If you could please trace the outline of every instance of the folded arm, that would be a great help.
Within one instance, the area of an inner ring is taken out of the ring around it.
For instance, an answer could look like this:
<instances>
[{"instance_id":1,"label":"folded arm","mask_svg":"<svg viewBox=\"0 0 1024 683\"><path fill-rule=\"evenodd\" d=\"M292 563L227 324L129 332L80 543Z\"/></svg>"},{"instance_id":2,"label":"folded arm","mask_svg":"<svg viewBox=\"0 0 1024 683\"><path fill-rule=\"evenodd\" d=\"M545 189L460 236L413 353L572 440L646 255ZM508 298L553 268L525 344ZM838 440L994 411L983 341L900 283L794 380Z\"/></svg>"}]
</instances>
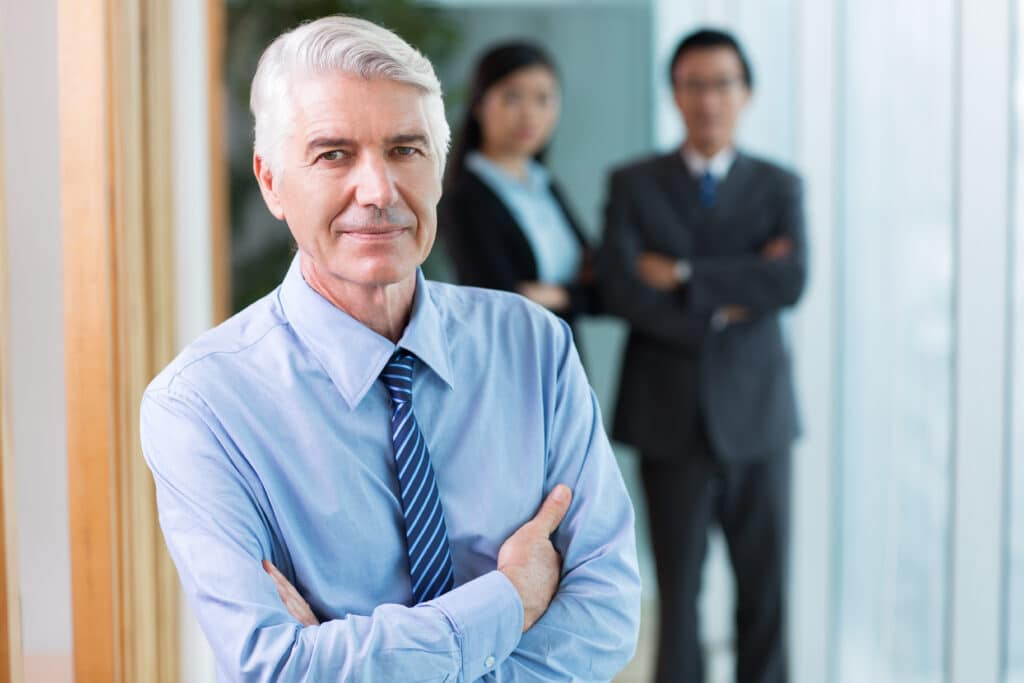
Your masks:
<instances>
[{"instance_id":1,"label":"folded arm","mask_svg":"<svg viewBox=\"0 0 1024 683\"><path fill-rule=\"evenodd\" d=\"M754 315L776 311L796 304L804 288L807 270L807 252L801 182L795 177L787 177L779 194L780 209L771 239L759 252L720 258L697 259L691 262L692 271L685 285L692 305L699 311L714 311L730 305L747 309ZM784 250L776 247L781 244L787 245Z\"/></svg>"},{"instance_id":2,"label":"folded arm","mask_svg":"<svg viewBox=\"0 0 1024 683\"><path fill-rule=\"evenodd\" d=\"M551 432L547 465L548 489L563 481L573 490L572 506L551 539L563 558L562 580L546 612L523 636L513 653L496 671L485 676L485 681L610 681L632 658L638 637L640 602L640 585L635 545L633 508L602 424L598 404L587 382L567 326L562 323L562 346L558 354L557 383L553 402L548 406Z\"/></svg>"},{"instance_id":3,"label":"folded arm","mask_svg":"<svg viewBox=\"0 0 1024 683\"><path fill-rule=\"evenodd\" d=\"M644 249L632 207L633 195L620 175L614 174L611 178L606 208L604 238L597 260L598 282L606 312L626 319L635 330L667 344L699 349L708 331L711 312L698 312L688 303L686 291L677 287L670 290L663 290L651 286L640 277L636 264Z\"/></svg>"},{"instance_id":4,"label":"folded arm","mask_svg":"<svg viewBox=\"0 0 1024 683\"><path fill-rule=\"evenodd\" d=\"M316 625L303 625L288 612L270 575L262 568L263 559L287 567L287 558L275 557L271 533L253 493L258 484L202 400L176 383L175 387L148 391L142 403L142 447L155 479L161 526L187 596L212 647L220 670L233 681L318 681L475 680L506 658L520 641L524 611L514 585L502 574L494 570L432 601L413 607L385 603L366 615L353 614Z\"/></svg>"}]
</instances>

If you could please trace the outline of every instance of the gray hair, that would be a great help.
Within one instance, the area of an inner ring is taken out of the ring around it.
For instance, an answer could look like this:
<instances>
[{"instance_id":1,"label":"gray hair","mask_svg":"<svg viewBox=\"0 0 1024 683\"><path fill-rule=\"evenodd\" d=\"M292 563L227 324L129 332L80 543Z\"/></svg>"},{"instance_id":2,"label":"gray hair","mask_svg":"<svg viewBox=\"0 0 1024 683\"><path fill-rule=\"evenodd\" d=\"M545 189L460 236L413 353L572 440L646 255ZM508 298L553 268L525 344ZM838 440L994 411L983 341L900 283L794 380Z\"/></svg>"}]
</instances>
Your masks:
<instances>
[{"instance_id":1,"label":"gray hair","mask_svg":"<svg viewBox=\"0 0 1024 683\"><path fill-rule=\"evenodd\" d=\"M386 79L414 86L426 94L425 108L431 148L438 165L438 175L442 176L450 140L450 129L445 116L440 83L428 59L393 32L363 19L336 14L306 23L280 35L270 44L261 57L251 86L250 105L254 118L254 152L274 170L280 169L281 146L291 127L294 114L289 95L291 77L297 73L317 74L339 71L354 74L366 79Z\"/></svg>"}]
</instances>

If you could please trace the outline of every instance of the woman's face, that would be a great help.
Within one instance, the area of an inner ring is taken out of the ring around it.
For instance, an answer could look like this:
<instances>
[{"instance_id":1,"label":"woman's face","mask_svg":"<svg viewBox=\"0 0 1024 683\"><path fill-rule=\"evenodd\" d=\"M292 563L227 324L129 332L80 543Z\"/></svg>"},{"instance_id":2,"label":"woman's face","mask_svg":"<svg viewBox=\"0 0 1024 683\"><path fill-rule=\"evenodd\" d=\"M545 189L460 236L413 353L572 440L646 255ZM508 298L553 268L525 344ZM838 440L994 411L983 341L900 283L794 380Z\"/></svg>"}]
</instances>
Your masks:
<instances>
[{"instance_id":1,"label":"woman's face","mask_svg":"<svg viewBox=\"0 0 1024 683\"><path fill-rule=\"evenodd\" d=\"M557 122L560 110L560 100L558 82L550 69L540 64L516 70L494 84L486 92L476 112L482 133L482 151L489 155L531 157L546 145Z\"/></svg>"}]
</instances>

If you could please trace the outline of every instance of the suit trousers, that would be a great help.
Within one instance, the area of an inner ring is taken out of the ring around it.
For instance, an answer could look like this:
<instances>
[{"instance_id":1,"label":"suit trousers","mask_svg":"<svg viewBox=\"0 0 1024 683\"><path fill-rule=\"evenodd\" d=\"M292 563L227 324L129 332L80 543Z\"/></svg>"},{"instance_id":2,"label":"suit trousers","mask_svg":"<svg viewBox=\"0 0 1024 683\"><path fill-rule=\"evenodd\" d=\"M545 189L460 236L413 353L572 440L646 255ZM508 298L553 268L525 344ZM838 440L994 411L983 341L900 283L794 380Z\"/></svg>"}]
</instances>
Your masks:
<instances>
[{"instance_id":1,"label":"suit trousers","mask_svg":"<svg viewBox=\"0 0 1024 683\"><path fill-rule=\"evenodd\" d=\"M790 460L788 452L775 453L754 461L729 462L715 456L709 447L672 458L644 453L641 464L642 481L647 495L649 520L660 595L659 645L655 680L659 683L704 683L704 659L699 638L698 599L709 530L714 523L724 532L736 585L735 644L737 683L782 683L787 680L785 624L785 598Z\"/></svg>"}]
</instances>

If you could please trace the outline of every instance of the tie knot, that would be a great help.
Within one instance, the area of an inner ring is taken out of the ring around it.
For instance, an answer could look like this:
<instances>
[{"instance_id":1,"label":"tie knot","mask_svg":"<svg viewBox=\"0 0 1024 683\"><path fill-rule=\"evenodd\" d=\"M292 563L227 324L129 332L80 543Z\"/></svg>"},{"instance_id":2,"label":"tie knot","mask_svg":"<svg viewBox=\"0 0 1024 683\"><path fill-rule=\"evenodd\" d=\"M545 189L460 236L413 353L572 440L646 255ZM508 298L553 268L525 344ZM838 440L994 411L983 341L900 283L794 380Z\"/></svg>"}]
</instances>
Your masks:
<instances>
[{"instance_id":1,"label":"tie knot","mask_svg":"<svg viewBox=\"0 0 1024 683\"><path fill-rule=\"evenodd\" d=\"M413 355L407 351L399 349L391 357L381 374L381 378L385 385L393 402L405 402L411 400L412 388L413 365L414 359Z\"/></svg>"}]
</instances>

